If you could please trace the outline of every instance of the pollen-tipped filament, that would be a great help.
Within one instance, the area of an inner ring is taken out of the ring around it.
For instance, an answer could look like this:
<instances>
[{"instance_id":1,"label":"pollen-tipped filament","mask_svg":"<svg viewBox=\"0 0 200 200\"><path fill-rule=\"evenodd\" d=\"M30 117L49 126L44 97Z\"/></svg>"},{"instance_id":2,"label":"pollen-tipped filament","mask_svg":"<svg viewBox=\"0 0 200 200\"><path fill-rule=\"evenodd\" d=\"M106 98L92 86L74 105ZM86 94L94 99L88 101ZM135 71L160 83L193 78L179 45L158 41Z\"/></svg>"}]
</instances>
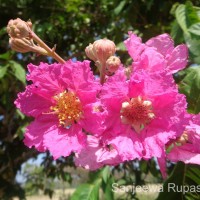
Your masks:
<instances>
[{"instance_id":1,"label":"pollen-tipped filament","mask_svg":"<svg viewBox=\"0 0 200 200\"><path fill-rule=\"evenodd\" d=\"M65 91L55 96L54 95L55 102L55 106L51 106L51 108L50 108L58 117L60 126L62 126L66 127L71 125L74 123L75 123L82 117L83 113L82 107L81 103L79 99L73 92Z\"/></svg>"}]
</instances>

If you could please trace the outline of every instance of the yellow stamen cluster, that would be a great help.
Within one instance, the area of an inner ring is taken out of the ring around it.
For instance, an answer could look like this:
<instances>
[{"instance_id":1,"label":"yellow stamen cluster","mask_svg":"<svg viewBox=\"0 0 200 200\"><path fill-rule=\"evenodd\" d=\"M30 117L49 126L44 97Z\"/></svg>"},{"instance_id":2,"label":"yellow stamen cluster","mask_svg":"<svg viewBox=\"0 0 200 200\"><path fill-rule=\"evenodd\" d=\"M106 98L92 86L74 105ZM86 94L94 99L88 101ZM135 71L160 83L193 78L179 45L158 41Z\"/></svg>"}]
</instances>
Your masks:
<instances>
[{"instance_id":1,"label":"yellow stamen cluster","mask_svg":"<svg viewBox=\"0 0 200 200\"><path fill-rule=\"evenodd\" d=\"M71 92L65 91L61 93L53 97L56 101L56 105L51 107L51 110L57 114L59 120L59 124L64 127L72 125L72 124L77 122L81 117L83 113L82 108L82 106L80 101L73 92Z\"/></svg>"},{"instance_id":2,"label":"yellow stamen cluster","mask_svg":"<svg viewBox=\"0 0 200 200\"><path fill-rule=\"evenodd\" d=\"M143 98L139 96L135 98L131 98L130 101L127 101L122 103L122 107L120 111L121 115L121 119L122 123L131 125L135 130L136 132L140 132L151 120L155 118L155 113L154 115L151 101L141 99Z\"/></svg>"}]
</instances>

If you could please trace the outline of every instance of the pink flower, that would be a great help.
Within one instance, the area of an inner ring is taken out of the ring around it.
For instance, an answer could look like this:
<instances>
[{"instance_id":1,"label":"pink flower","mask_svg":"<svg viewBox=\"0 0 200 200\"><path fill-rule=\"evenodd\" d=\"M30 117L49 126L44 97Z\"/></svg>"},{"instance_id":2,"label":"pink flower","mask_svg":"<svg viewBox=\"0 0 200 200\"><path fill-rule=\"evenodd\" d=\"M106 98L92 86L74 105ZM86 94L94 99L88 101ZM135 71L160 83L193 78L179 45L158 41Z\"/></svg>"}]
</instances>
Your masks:
<instances>
[{"instance_id":1,"label":"pink flower","mask_svg":"<svg viewBox=\"0 0 200 200\"><path fill-rule=\"evenodd\" d=\"M156 37L152 38L145 43L142 43L141 38L130 32L129 33L129 38L124 42L127 49L130 55L133 59L134 60L133 65L134 70L144 69L149 72L152 73L157 72L161 72L163 71L165 75L170 75L186 67L187 62L188 52L186 45L179 45L176 47L174 47L174 43L170 36L167 34L163 34Z\"/></svg>"},{"instance_id":2,"label":"pink flower","mask_svg":"<svg viewBox=\"0 0 200 200\"><path fill-rule=\"evenodd\" d=\"M170 140L166 145L166 146L168 153L164 152L163 151L163 156L160 158L158 158L158 162L163 178L167 178L166 165L166 160L171 160L169 161L176 162L181 161L187 164L200 164L200 149L199 145L200 139L200 126L196 124L198 123L199 125L200 115L194 115L189 123L185 128L184 132L180 135L174 139Z\"/></svg>"},{"instance_id":3,"label":"pink flower","mask_svg":"<svg viewBox=\"0 0 200 200\"><path fill-rule=\"evenodd\" d=\"M61 156L68 156L72 152L80 152L82 148L86 145L86 136L83 131L91 133L100 133L103 129L102 122L103 116L98 107L98 103L96 97L97 93L100 89L99 85L95 80L93 75L90 69L88 61L80 62L75 62L69 61L64 64L54 64L50 65L43 63L37 66L31 64L28 66L29 74L27 77L27 81L32 81L32 84L27 86L25 92L18 94L18 98L15 102L16 106L24 113L35 118L35 119L27 128L25 135L24 143L29 147L34 147L40 151L44 151L49 150L55 159Z\"/></svg>"},{"instance_id":4,"label":"pink flower","mask_svg":"<svg viewBox=\"0 0 200 200\"><path fill-rule=\"evenodd\" d=\"M126 81L126 77L120 72L116 73L116 75L110 78L104 85L101 92L101 98L103 104L107 110L107 115L105 121L106 130L104 132L102 137L104 141L114 143L123 161L138 158L149 159L153 157L161 157L165 149L165 145L169 140L178 136L184 131L185 127L191 117L186 112L186 102L183 95L179 94L176 87L170 87L162 80L162 74L157 73L149 74L141 70L138 73L136 72L132 74L130 80Z\"/></svg>"},{"instance_id":5,"label":"pink flower","mask_svg":"<svg viewBox=\"0 0 200 200\"><path fill-rule=\"evenodd\" d=\"M119 156L115 146L111 143L104 143L100 138L90 135L88 135L87 138L87 145L81 152L76 154L75 163L77 166L81 166L87 169L91 170L95 170L104 166L105 165L116 165L122 162L122 161Z\"/></svg>"},{"instance_id":6,"label":"pink flower","mask_svg":"<svg viewBox=\"0 0 200 200\"><path fill-rule=\"evenodd\" d=\"M167 157L169 160L174 162L181 161L187 164L196 164L200 165L200 145L199 147L200 139L200 126L195 124L190 124L192 125L187 126L185 131L181 137L173 144L174 146L170 152L167 156Z\"/></svg>"}]
</instances>

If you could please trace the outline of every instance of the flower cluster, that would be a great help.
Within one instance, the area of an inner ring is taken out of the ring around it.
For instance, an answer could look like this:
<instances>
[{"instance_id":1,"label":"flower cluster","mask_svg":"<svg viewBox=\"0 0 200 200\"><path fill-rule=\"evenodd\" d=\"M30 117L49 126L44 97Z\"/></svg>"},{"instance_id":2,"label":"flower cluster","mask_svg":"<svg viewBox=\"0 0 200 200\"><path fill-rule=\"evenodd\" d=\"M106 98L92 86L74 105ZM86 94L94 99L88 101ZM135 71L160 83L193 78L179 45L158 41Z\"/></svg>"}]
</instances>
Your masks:
<instances>
[{"instance_id":1,"label":"flower cluster","mask_svg":"<svg viewBox=\"0 0 200 200\"><path fill-rule=\"evenodd\" d=\"M186 67L188 53L185 45L174 46L173 41L168 34L163 34L153 38L144 43L130 31L128 39L124 42L129 54L133 60L128 76L126 68L122 66L121 61L115 55L116 48L114 43L108 39L99 40L88 46L85 51L88 57L94 61L100 72L100 77L94 76L91 70L89 61L78 62L68 61L58 64L50 64L42 63L38 66L28 64L28 71L27 80L32 82L25 91L19 94L15 104L26 115L34 117L34 121L26 128L24 143L29 147L33 147L42 152L49 150L55 159L74 153L76 165L92 170L97 169L105 165L116 165L123 162L138 159L146 159L157 158L164 178L166 176L165 165L166 159L173 161L182 161L186 163L195 163L200 164L200 149L198 145L200 138L200 126L198 125L199 117L187 113L186 109L187 105L184 95L180 94L173 79L172 74Z\"/></svg>"}]
</instances>

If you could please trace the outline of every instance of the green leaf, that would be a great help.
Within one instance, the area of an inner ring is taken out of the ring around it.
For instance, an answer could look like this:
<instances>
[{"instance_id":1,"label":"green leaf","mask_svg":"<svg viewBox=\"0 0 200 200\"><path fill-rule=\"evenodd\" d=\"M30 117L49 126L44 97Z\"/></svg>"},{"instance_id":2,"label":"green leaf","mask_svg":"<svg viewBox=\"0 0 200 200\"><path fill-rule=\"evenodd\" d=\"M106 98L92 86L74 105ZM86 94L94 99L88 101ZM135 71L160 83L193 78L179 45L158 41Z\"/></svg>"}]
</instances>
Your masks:
<instances>
[{"instance_id":1,"label":"green leaf","mask_svg":"<svg viewBox=\"0 0 200 200\"><path fill-rule=\"evenodd\" d=\"M2 79L5 75L7 71L7 66L0 66L0 79Z\"/></svg>"},{"instance_id":2,"label":"green leaf","mask_svg":"<svg viewBox=\"0 0 200 200\"><path fill-rule=\"evenodd\" d=\"M185 193L186 199L191 200L199 200L200 198L200 192L199 188L200 182L200 169L198 165L187 165L185 176L185 182L189 187L190 185L190 192L187 192Z\"/></svg>"},{"instance_id":3,"label":"green leaf","mask_svg":"<svg viewBox=\"0 0 200 200\"><path fill-rule=\"evenodd\" d=\"M26 72L24 68L18 63L14 61L9 61L10 64L13 70L15 77L24 84L26 83Z\"/></svg>"},{"instance_id":4,"label":"green leaf","mask_svg":"<svg viewBox=\"0 0 200 200\"><path fill-rule=\"evenodd\" d=\"M96 184L83 184L79 186L73 194L71 198L71 200L98 200L99 198L99 192L100 182L96 182Z\"/></svg>"},{"instance_id":5,"label":"green leaf","mask_svg":"<svg viewBox=\"0 0 200 200\"><path fill-rule=\"evenodd\" d=\"M175 13L176 18L178 23L182 29L185 33L188 33L188 28L192 25L196 23L200 22L200 20L198 16L197 12L194 8L191 2L187 2L184 6L184 4L179 5L176 10Z\"/></svg>"},{"instance_id":6,"label":"green leaf","mask_svg":"<svg viewBox=\"0 0 200 200\"><path fill-rule=\"evenodd\" d=\"M8 60L10 56L10 52L7 52L3 54L0 54L0 59L7 60Z\"/></svg>"},{"instance_id":7,"label":"green leaf","mask_svg":"<svg viewBox=\"0 0 200 200\"><path fill-rule=\"evenodd\" d=\"M7 33L6 28L7 27L2 27L4 28L0 29L0 36L1 36Z\"/></svg>"},{"instance_id":8,"label":"green leaf","mask_svg":"<svg viewBox=\"0 0 200 200\"><path fill-rule=\"evenodd\" d=\"M186 12L185 5L182 4L178 6L175 13L176 18L178 23L184 32L187 32L186 16Z\"/></svg>"},{"instance_id":9,"label":"green leaf","mask_svg":"<svg viewBox=\"0 0 200 200\"><path fill-rule=\"evenodd\" d=\"M198 56L200 52L200 36L199 38L195 37L193 37L189 34L184 34L184 36L186 43L189 48L189 49L193 54Z\"/></svg>"},{"instance_id":10,"label":"green leaf","mask_svg":"<svg viewBox=\"0 0 200 200\"><path fill-rule=\"evenodd\" d=\"M122 1L121 1L118 6L114 9L114 14L116 15L120 14L120 13L124 7L126 3L126 0Z\"/></svg>"},{"instance_id":11,"label":"green leaf","mask_svg":"<svg viewBox=\"0 0 200 200\"><path fill-rule=\"evenodd\" d=\"M184 34L184 38L186 43L189 48L190 54L190 59L192 59L196 62L194 63L200 64L200 36L194 36L193 34L193 36L189 34Z\"/></svg>"},{"instance_id":12,"label":"green leaf","mask_svg":"<svg viewBox=\"0 0 200 200\"><path fill-rule=\"evenodd\" d=\"M102 173L102 178L105 183L106 183L110 176L110 168L107 166L103 168Z\"/></svg>"},{"instance_id":13,"label":"green leaf","mask_svg":"<svg viewBox=\"0 0 200 200\"><path fill-rule=\"evenodd\" d=\"M25 117L25 115L18 109L16 109L16 112L19 117L23 120Z\"/></svg>"},{"instance_id":14,"label":"green leaf","mask_svg":"<svg viewBox=\"0 0 200 200\"><path fill-rule=\"evenodd\" d=\"M110 177L105 184L104 182L102 186L104 194L104 199L106 199L110 200L114 199L114 194L112 190L113 188L112 187L112 183L113 185L114 181L113 177Z\"/></svg>"},{"instance_id":15,"label":"green leaf","mask_svg":"<svg viewBox=\"0 0 200 200\"><path fill-rule=\"evenodd\" d=\"M120 50L125 51L126 49L125 44L124 46L124 42L121 42L117 44L117 48Z\"/></svg>"},{"instance_id":16,"label":"green leaf","mask_svg":"<svg viewBox=\"0 0 200 200\"><path fill-rule=\"evenodd\" d=\"M184 184L185 164L181 162L179 162L174 169L171 175L165 182L163 186L163 191L159 193L159 195L157 199L155 200L167 200L172 199L183 200L183 193L181 192L177 192L176 190L177 186L178 188L183 187ZM175 191L171 188L174 186L175 186Z\"/></svg>"},{"instance_id":17,"label":"green leaf","mask_svg":"<svg viewBox=\"0 0 200 200\"><path fill-rule=\"evenodd\" d=\"M186 7L187 23L188 27L192 25L193 24L200 22L200 19L195 8L194 7L191 1L187 1L186 3Z\"/></svg>"},{"instance_id":18,"label":"green leaf","mask_svg":"<svg viewBox=\"0 0 200 200\"><path fill-rule=\"evenodd\" d=\"M188 105L188 112L196 114L200 112L200 66L195 66L197 67L190 67L178 73L183 77L179 84L178 83L180 93L185 94L186 96L187 101Z\"/></svg>"},{"instance_id":19,"label":"green leaf","mask_svg":"<svg viewBox=\"0 0 200 200\"><path fill-rule=\"evenodd\" d=\"M194 24L191 26L190 27L188 30L189 32L195 34L195 35L199 35L200 37L200 22L195 24Z\"/></svg>"},{"instance_id":20,"label":"green leaf","mask_svg":"<svg viewBox=\"0 0 200 200\"><path fill-rule=\"evenodd\" d=\"M183 32L181 28L177 22L178 21L174 21L172 25L171 32L170 34L175 41L180 44L181 42L182 44L184 40L183 39Z\"/></svg>"}]
</instances>

